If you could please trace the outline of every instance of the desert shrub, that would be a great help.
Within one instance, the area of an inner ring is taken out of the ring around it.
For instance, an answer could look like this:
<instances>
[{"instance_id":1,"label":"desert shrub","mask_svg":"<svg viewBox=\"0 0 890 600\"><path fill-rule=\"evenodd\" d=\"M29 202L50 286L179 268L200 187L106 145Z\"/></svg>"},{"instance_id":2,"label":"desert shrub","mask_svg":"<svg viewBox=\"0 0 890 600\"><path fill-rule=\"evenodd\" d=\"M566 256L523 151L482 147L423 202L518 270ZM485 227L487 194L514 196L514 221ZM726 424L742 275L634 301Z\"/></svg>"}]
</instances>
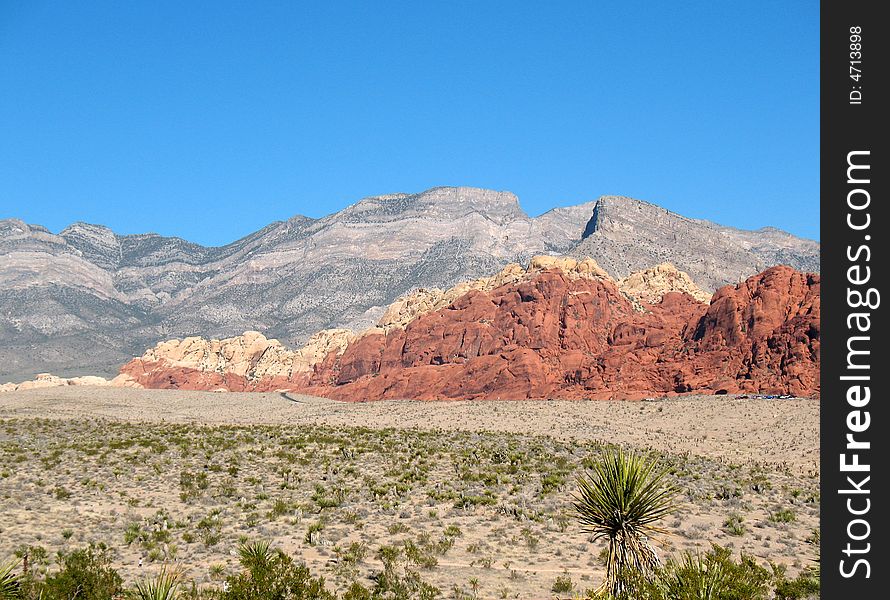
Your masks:
<instances>
[{"instance_id":1,"label":"desert shrub","mask_svg":"<svg viewBox=\"0 0 890 600\"><path fill-rule=\"evenodd\" d=\"M685 553L681 558L668 560L666 564L655 572L651 578L642 576L638 571L625 571L620 575L625 584L621 593L613 597L617 600L769 600L775 572L758 564L753 557L743 554L738 562L732 559L732 551L713 544L711 550L703 554Z\"/></svg>"},{"instance_id":2,"label":"desert shrub","mask_svg":"<svg viewBox=\"0 0 890 600\"><path fill-rule=\"evenodd\" d=\"M402 551L398 548L390 546L383 546L378 551L378 557L383 563L383 571L374 574L370 577L374 582L369 597L373 599L402 600L432 600L440 595L439 589L423 581L418 573L405 567L401 563ZM365 598L357 595L353 598Z\"/></svg>"},{"instance_id":3,"label":"desert shrub","mask_svg":"<svg viewBox=\"0 0 890 600\"><path fill-rule=\"evenodd\" d=\"M176 600L180 598L179 587L181 583L181 572L174 569L169 571L165 565L158 575L152 578L136 582L133 589L129 591L128 596L131 600Z\"/></svg>"},{"instance_id":4,"label":"desert shrub","mask_svg":"<svg viewBox=\"0 0 890 600\"><path fill-rule=\"evenodd\" d=\"M566 478L563 474L555 472L550 472L541 476L541 490L540 495L544 496L559 489L565 483Z\"/></svg>"},{"instance_id":5,"label":"desert shrub","mask_svg":"<svg viewBox=\"0 0 890 600\"><path fill-rule=\"evenodd\" d=\"M728 518L727 518L723 525L726 532L731 535L736 536L741 536L745 534L746 530L743 517L737 514L733 514Z\"/></svg>"},{"instance_id":6,"label":"desert shrub","mask_svg":"<svg viewBox=\"0 0 890 600\"><path fill-rule=\"evenodd\" d=\"M463 534L460 528L456 525L453 524L446 527L443 535L450 538L461 537Z\"/></svg>"},{"instance_id":7,"label":"desert shrub","mask_svg":"<svg viewBox=\"0 0 890 600\"><path fill-rule=\"evenodd\" d=\"M362 542L353 542L346 548L335 548L335 552L339 558L340 564L348 566L357 564L363 561L367 554L367 546Z\"/></svg>"},{"instance_id":8,"label":"desert shrub","mask_svg":"<svg viewBox=\"0 0 890 600\"><path fill-rule=\"evenodd\" d=\"M574 589L574 585L571 578L568 574L564 574L557 577L552 586L551 591L558 593L570 593Z\"/></svg>"},{"instance_id":9,"label":"desert shrub","mask_svg":"<svg viewBox=\"0 0 890 600\"><path fill-rule=\"evenodd\" d=\"M91 544L87 547L63 554L60 559L60 569L56 572L48 575L42 584L36 584L37 596L41 593L44 600L67 600L74 598L81 600L107 600L122 592L122 578L111 566L111 551L103 544Z\"/></svg>"},{"instance_id":10,"label":"desert shrub","mask_svg":"<svg viewBox=\"0 0 890 600\"><path fill-rule=\"evenodd\" d=\"M253 542L246 542L239 545L238 552L240 563L246 570L251 571L265 568L274 557L274 551L268 541L261 540Z\"/></svg>"},{"instance_id":11,"label":"desert shrub","mask_svg":"<svg viewBox=\"0 0 890 600\"><path fill-rule=\"evenodd\" d=\"M805 571L797 576L795 579L787 579L782 576L778 577L775 589L775 600L804 600L814 598L819 598L820 590L820 583L818 574L811 571Z\"/></svg>"},{"instance_id":12,"label":"desert shrub","mask_svg":"<svg viewBox=\"0 0 890 600\"><path fill-rule=\"evenodd\" d=\"M182 470L180 474L180 486L181 490L180 497L182 501L186 502L200 497L209 486L208 475L203 472L193 473L187 470Z\"/></svg>"},{"instance_id":13,"label":"desert shrub","mask_svg":"<svg viewBox=\"0 0 890 600\"><path fill-rule=\"evenodd\" d=\"M695 600L759 600L767 598L769 585L772 579L772 572L757 563L753 557L743 554L738 562L733 561L731 550L714 545L711 550L702 555L685 554L681 561L669 561L658 578L661 588L667 591L665 599L671 598Z\"/></svg>"},{"instance_id":14,"label":"desert shrub","mask_svg":"<svg viewBox=\"0 0 890 600\"><path fill-rule=\"evenodd\" d=\"M796 516L795 512L791 509L787 508L782 508L778 510L769 514L769 520L776 523L790 523L796 521Z\"/></svg>"},{"instance_id":15,"label":"desert shrub","mask_svg":"<svg viewBox=\"0 0 890 600\"><path fill-rule=\"evenodd\" d=\"M467 494L462 493L455 503L455 508L472 508L478 506L492 505L496 503L496 499L491 492L487 491L481 495Z\"/></svg>"},{"instance_id":16,"label":"desert shrub","mask_svg":"<svg viewBox=\"0 0 890 600\"><path fill-rule=\"evenodd\" d=\"M324 579L312 577L308 568L304 565L295 563L293 559L279 550L271 549L268 544L260 542L239 548L239 554L244 571L227 578L227 589L220 595L221 600L336 600L336 596L326 589Z\"/></svg>"},{"instance_id":17,"label":"desert shrub","mask_svg":"<svg viewBox=\"0 0 890 600\"><path fill-rule=\"evenodd\" d=\"M342 600L374 600L371 591L366 588L357 582L353 582L342 597Z\"/></svg>"},{"instance_id":18,"label":"desert shrub","mask_svg":"<svg viewBox=\"0 0 890 600\"><path fill-rule=\"evenodd\" d=\"M409 562L421 568L428 569L432 569L439 563L428 544L416 544L410 540L406 540L404 547L404 552L406 557Z\"/></svg>"}]
</instances>

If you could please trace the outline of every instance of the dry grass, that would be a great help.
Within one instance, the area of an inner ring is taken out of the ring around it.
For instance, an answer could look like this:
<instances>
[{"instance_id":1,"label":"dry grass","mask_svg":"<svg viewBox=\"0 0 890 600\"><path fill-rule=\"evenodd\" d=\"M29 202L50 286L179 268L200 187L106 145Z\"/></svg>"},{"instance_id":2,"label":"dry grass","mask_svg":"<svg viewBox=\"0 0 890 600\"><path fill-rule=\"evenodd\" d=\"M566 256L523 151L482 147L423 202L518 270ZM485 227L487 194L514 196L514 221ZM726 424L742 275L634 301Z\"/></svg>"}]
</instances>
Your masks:
<instances>
[{"instance_id":1,"label":"dry grass","mask_svg":"<svg viewBox=\"0 0 890 600\"><path fill-rule=\"evenodd\" d=\"M298 557L339 589L380 569L379 549L394 546L447 597L476 593L481 597L550 598L553 586L568 577L577 590L597 586L603 575L600 543L591 543L575 522L570 495L587 459L607 443L649 448L670 464L684 505L664 523L672 533L663 540L662 552L709 547L712 541L790 566L792 574L817 555L810 536L818 526L818 403L811 401L763 401L699 398L637 403L603 402L368 403L342 404L303 396L295 403L272 393L260 395L68 388L0 394L0 559L25 546L42 546L49 554L96 539L116 548L118 570L130 581L170 559L183 564L193 579L211 585L236 568L238 540L266 539Z\"/></svg>"}]
</instances>

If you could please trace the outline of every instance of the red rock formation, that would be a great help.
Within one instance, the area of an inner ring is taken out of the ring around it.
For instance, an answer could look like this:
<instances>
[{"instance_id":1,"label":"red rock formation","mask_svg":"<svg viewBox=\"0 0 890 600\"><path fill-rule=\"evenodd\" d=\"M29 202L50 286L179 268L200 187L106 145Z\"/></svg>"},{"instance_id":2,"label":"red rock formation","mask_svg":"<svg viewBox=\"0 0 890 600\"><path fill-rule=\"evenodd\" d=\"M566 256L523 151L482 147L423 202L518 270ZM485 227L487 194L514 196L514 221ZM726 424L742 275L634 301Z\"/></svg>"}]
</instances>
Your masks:
<instances>
[{"instance_id":1,"label":"red rock formation","mask_svg":"<svg viewBox=\"0 0 890 600\"><path fill-rule=\"evenodd\" d=\"M121 370L133 383L147 387L265 391L289 388L338 399L356 401L389 398L433 399L558 398L631 399L657 395L728 392L787 393L803 396L819 395L819 275L802 274L788 267L774 267L737 285L718 289L709 306L681 292L669 292L657 303L640 312L609 278L570 277L560 269L548 269L532 278L487 290L471 290L444 308L418 316L405 327L360 337L314 364L312 372L288 377L256 377L200 370L136 359Z\"/></svg>"},{"instance_id":2,"label":"red rock formation","mask_svg":"<svg viewBox=\"0 0 890 600\"><path fill-rule=\"evenodd\" d=\"M686 342L695 346L696 353L683 383L694 389L712 382L715 387L729 390L818 396L819 390L820 330L820 275L800 273L788 267L774 267L736 286L726 286L715 293L707 312L685 336Z\"/></svg>"},{"instance_id":3,"label":"red rock formation","mask_svg":"<svg viewBox=\"0 0 890 600\"><path fill-rule=\"evenodd\" d=\"M756 392L818 396L819 332L819 276L799 273L787 267L775 267L736 286L726 286L716 293L709 307L682 293L668 293L657 305L646 305L647 312L637 312L611 281L596 279L570 279L558 270L547 271L532 280L486 292L471 291L448 307L416 318L403 330L363 337L338 356L331 356L316 366L310 392L344 400L392 398L438 399L459 398L630 398L679 393Z\"/></svg>"},{"instance_id":4,"label":"red rock formation","mask_svg":"<svg viewBox=\"0 0 890 600\"><path fill-rule=\"evenodd\" d=\"M137 357L125 364L120 370L120 374L111 384L120 387L141 387L151 389L178 389L212 391L263 392L300 389L305 386L307 377L299 376L288 378L281 377L253 378L229 372L219 372L172 365L165 361L146 361Z\"/></svg>"}]
</instances>

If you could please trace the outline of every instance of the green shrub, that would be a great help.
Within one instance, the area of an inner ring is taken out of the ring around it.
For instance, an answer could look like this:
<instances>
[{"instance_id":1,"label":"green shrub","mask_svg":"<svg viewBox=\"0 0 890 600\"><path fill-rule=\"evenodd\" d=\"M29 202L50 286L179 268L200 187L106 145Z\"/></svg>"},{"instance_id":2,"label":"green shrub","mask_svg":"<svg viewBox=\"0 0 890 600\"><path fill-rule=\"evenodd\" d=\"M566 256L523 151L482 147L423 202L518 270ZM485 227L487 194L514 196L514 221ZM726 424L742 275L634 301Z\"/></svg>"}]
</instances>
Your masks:
<instances>
[{"instance_id":1,"label":"green shrub","mask_svg":"<svg viewBox=\"0 0 890 600\"><path fill-rule=\"evenodd\" d=\"M72 551L61 556L60 563L60 570L47 576L41 588L44 600L69 600L75 597L79 600L107 600L122 592L122 578L111 566L111 551L103 544L91 544L86 548Z\"/></svg>"},{"instance_id":2,"label":"green shrub","mask_svg":"<svg viewBox=\"0 0 890 600\"><path fill-rule=\"evenodd\" d=\"M801 600L813 598L819 598L820 588L820 583L819 579L815 574L808 572L803 572L796 578L792 580L785 579L784 577L780 578L776 585L775 594L775 600Z\"/></svg>"},{"instance_id":3,"label":"green shrub","mask_svg":"<svg viewBox=\"0 0 890 600\"><path fill-rule=\"evenodd\" d=\"M574 589L574 585L569 575L568 574L564 574L557 577L552 586L551 589L554 593L570 593Z\"/></svg>"},{"instance_id":4,"label":"green shrub","mask_svg":"<svg viewBox=\"0 0 890 600\"><path fill-rule=\"evenodd\" d=\"M637 572L625 572L620 575L625 583L624 591L616 598L622 600L769 600L774 571L758 564L753 557L743 554L738 562L734 561L730 550L713 544L711 550L704 554L685 553L680 559L671 559L649 579L642 576Z\"/></svg>"},{"instance_id":5,"label":"green shrub","mask_svg":"<svg viewBox=\"0 0 890 600\"><path fill-rule=\"evenodd\" d=\"M313 578L305 565L295 563L293 559L279 550L272 550L268 544L260 542L249 546L242 546L239 553L244 571L227 579L227 588L220 597L223 600L336 600L336 596L327 590L323 578Z\"/></svg>"},{"instance_id":6,"label":"green shrub","mask_svg":"<svg viewBox=\"0 0 890 600\"><path fill-rule=\"evenodd\" d=\"M659 561L650 539L651 534L664 532L656 523L676 508L675 498L679 489L668 479L668 468L660 465L653 459L645 455L617 448L588 463L589 476L578 478L579 491L573 500L584 532L593 534L594 540L605 538L609 544L606 559L606 577L599 591L619 596L625 588L624 573L633 572L648 576L657 568Z\"/></svg>"},{"instance_id":7,"label":"green shrub","mask_svg":"<svg viewBox=\"0 0 890 600\"><path fill-rule=\"evenodd\" d=\"M180 598L179 589L181 578L181 571L175 570L168 570L165 565L156 577L136 582L133 590L130 591L128 595L132 600L176 600Z\"/></svg>"},{"instance_id":8,"label":"green shrub","mask_svg":"<svg viewBox=\"0 0 890 600\"><path fill-rule=\"evenodd\" d=\"M743 517L737 514L732 514L724 523L724 530L729 534L735 536L741 536L745 534L746 530Z\"/></svg>"},{"instance_id":9,"label":"green shrub","mask_svg":"<svg viewBox=\"0 0 890 600\"><path fill-rule=\"evenodd\" d=\"M391 546L383 546L378 551L378 558L383 562L384 570L371 576L375 584L370 592L370 598L385 598L389 600L432 600L438 597L441 593L439 589L423 581L418 573L407 568L400 564L400 560L403 555L401 549ZM354 598L364 600L364 596L356 596L351 597L347 596L347 600Z\"/></svg>"},{"instance_id":10,"label":"green shrub","mask_svg":"<svg viewBox=\"0 0 890 600\"><path fill-rule=\"evenodd\" d=\"M796 515L792 509L780 509L769 514L769 520L776 523L790 523L796 521Z\"/></svg>"}]
</instances>

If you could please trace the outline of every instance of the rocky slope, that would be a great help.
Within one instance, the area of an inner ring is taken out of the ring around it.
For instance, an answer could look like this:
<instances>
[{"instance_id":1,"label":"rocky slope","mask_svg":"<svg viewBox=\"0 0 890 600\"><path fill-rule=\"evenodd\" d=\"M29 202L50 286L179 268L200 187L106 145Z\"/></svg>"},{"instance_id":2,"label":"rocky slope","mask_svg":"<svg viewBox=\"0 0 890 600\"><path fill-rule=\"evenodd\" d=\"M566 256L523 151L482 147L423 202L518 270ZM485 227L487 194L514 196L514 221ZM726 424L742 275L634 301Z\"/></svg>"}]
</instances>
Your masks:
<instances>
[{"instance_id":1,"label":"rocky slope","mask_svg":"<svg viewBox=\"0 0 890 600\"><path fill-rule=\"evenodd\" d=\"M619 289L627 296L641 304L655 304L661 301L664 295L669 292L679 292L687 294L701 302L709 302L712 295L698 287L688 274L678 269L670 263L663 263L654 267L635 272L617 282Z\"/></svg>"},{"instance_id":2,"label":"rocky slope","mask_svg":"<svg viewBox=\"0 0 890 600\"><path fill-rule=\"evenodd\" d=\"M225 338L254 329L291 347L301 347L316 330L343 327L360 330L375 323L391 302L414 289L444 289L497 271L510 263L525 263L536 254L590 255L616 278L667 260L690 272L692 279L708 291L780 261L809 270L818 259L818 245L778 232L744 232L686 219L664 211L658 219L651 219L652 205L608 196L594 202L554 210L534 218L525 215L513 194L468 188L437 188L418 194L398 194L367 198L321 220L299 216L270 225L227 246L208 248L182 240L150 234L121 236L103 226L75 223L58 234L14 219L0 220L0 380L28 378L46 370L65 376L83 373L113 375L117 366L160 340L196 336ZM681 243L665 244L668 238L688 234ZM702 245L694 236L707 232ZM741 251L732 261L725 254Z\"/></svg>"},{"instance_id":3,"label":"rocky slope","mask_svg":"<svg viewBox=\"0 0 890 600\"><path fill-rule=\"evenodd\" d=\"M316 352L296 370L279 344L256 334L222 343L188 340L160 346L126 365L121 372L133 385L194 389L267 390L293 389L344 400L486 398L633 398L694 392L709 393L759 392L817 396L819 391L819 275L800 273L788 267L774 267L737 285L722 287L707 305L686 292L660 287L663 277L634 276L638 298L630 297L592 261L542 260L526 269L510 266L493 278L480 280L443 305L448 292L432 296L432 302L396 302L377 326ZM652 272L670 273L669 281L685 279L664 265ZM654 283L647 292L641 282Z\"/></svg>"},{"instance_id":4,"label":"rocky slope","mask_svg":"<svg viewBox=\"0 0 890 600\"><path fill-rule=\"evenodd\" d=\"M697 284L710 292L728 283L736 283L771 266L785 264L805 272L819 272L819 244L773 228L747 231L721 226L708 221L686 218L650 203L623 197L609 196L598 199L584 233L584 238L568 253L577 257L593 256L601 266L614 276L620 278L662 262L669 262L690 275Z\"/></svg>"}]
</instances>

